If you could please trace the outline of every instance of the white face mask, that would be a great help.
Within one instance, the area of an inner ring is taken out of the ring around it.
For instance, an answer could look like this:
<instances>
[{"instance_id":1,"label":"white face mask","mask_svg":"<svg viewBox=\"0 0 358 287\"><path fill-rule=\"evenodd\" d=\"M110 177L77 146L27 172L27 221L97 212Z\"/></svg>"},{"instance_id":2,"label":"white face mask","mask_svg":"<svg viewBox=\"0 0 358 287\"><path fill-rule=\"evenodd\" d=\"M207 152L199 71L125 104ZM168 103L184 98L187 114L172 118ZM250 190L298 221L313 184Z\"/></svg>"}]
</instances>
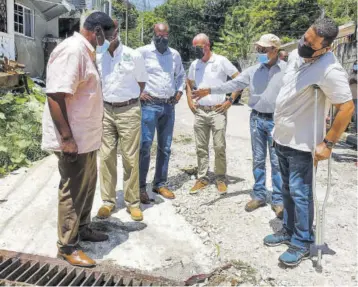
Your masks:
<instances>
[{"instance_id":1,"label":"white face mask","mask_svg":"<svg viewBox=\"0 0 358 287\"><path fill-rule=\"evenodd\" d=\"M97 36L96 38L97 44L96 50L96 53L101 54L105 53L108 49L110 45L110 43L107 39L106 41L105 36L103 30L101 30L104 38L104 43L101 45L99 45Z\"/></svg>"}]
</instances>

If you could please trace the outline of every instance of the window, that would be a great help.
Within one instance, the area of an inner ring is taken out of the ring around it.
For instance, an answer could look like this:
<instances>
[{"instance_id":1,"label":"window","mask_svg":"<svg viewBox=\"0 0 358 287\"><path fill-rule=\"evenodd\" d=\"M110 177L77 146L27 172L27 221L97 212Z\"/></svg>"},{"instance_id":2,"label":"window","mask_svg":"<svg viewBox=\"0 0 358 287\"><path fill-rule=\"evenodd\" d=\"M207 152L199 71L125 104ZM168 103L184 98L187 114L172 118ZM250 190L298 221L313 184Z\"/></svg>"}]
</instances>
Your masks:
<instances>
[{"instance_id":1,"label":"window","mask_svg":"<svg viewBox=\"0 0 358 287\"><path fill-rule=\"evenodd\" d=\"M6 4L7 6L6 0L0 0L0 32L7 32L7 13Z\"/></svg>"},{"instance_id":2,"label":"window","mask_svg":"<svg viewBox=\"0 0 358 287\"><path fill-rule=\"evenodd\" d=\"M14 29L16 33L21 34L25 36L33 38L34 34L33 30L34 22L34 16L33 11L26 7L18 4L14 4Z\"/></svg>"}]
</instances>

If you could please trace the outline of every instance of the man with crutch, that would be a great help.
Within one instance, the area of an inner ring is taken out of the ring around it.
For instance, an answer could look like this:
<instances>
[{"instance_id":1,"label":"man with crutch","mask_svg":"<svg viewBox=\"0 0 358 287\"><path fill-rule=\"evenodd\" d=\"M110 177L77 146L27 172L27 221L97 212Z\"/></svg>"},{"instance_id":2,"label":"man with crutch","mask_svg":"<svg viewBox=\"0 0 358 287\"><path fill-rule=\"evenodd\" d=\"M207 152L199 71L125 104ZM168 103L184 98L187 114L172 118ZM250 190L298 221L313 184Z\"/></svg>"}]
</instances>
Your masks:
<instances>
[{"instance_id":1,"label":"man with crutch","mask_svg":"<svg viewBox=\"0 0 358 287\"><path fill-rule=\"evenodd\" d=\"M298 49L293 51L290 55L285 75L283 79L284 83L277 98L275 114L274 144L278 158L283 182L282 190L284 205L284 212L283 229L275 234L269 235L264 238L264 244L268 246L276 246L282 244L288 244L290 248L279 257L280 262L288 266L297 266L302 260L310 256L310 246L314 241L314 235L312 227L314 216L313 191L313 167L319 161L330 158L333 146L337 142L349 123L354 109L351 93L348 82L348 76L329 48L338 34L338 27L330 18L323 18L318 20L308 29L299 42ZM325 120L331 103L339 110L329 132L324 136ZM317 93L317 101L315 105L315 93ZM314 143L315 138L318 144Z\"/></svg>"}]
</instances>

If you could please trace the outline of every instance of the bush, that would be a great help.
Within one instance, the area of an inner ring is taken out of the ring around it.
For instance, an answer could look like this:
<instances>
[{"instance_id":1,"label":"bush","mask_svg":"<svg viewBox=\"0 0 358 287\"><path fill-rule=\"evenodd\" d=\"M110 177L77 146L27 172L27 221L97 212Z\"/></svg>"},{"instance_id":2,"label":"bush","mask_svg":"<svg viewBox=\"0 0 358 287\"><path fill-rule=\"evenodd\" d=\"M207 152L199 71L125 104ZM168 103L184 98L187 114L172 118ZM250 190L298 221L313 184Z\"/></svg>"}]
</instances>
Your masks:
<instances>
[{"instance_id":1,"label":"bush","mask_svg":"<svg viewBox=\"0 0 358 287\"><path fill-rule=\"evenodd\" d=\"M43 108L46 98L45 94L37 87L33 83L30 79L28 79L30 91L30 96L26 93L16 94L10 93L4 94L0 94L0 176L24 166L28 166L31 162L36 161L46 156L48 154L41 150L42 124L42 116Z\"/></svg>"}]
</instances>

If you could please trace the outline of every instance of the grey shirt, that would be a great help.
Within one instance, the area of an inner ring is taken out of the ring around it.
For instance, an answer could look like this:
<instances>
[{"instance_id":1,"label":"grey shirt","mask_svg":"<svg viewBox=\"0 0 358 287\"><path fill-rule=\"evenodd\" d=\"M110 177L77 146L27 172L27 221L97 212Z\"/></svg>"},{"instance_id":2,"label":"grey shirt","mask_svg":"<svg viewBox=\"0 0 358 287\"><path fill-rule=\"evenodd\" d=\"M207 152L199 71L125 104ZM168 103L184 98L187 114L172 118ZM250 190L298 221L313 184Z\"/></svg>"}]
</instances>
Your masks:
<instances>
[{"instance_id":1,"label":"grey shirt","mask_svg":"<svg viewBox=\"0 0 358 287\"><path fill-rule=\"evenodd\" d=\"M249 87L250 91L250 96L248 105L259 112L266 113L273 113L275 109L275 102L283 83L283 78L287 63L278 59L278 62L269 69L265 64L258 64L250 67L243 71L242 73L232 80L225 83L219 86L212 87L210 91L214 94L218 93L229 93Z\"/></svg>"},{"instance_id":2,"label":"grey shirt","mask_svg":"<svg viewBox=\"0 0 358 287\"><path fill-rule=\"evenodd\" d=\"M275 126L273 136L275 141L280 144L295 149L309 152L313 151L314 127L314 89L312 85L316 84L319 86L318 99L317 145L324 140L325 133L325 119L331 104L341 104L351 100L352 97L348 82L348 76L345 71L332 52L328 52L312 63L305 63L296 50L294 50L289 57L286 71L283 80L284 84L277 98L275 114L274 116Z\"/></svg>"}]
</instances>

